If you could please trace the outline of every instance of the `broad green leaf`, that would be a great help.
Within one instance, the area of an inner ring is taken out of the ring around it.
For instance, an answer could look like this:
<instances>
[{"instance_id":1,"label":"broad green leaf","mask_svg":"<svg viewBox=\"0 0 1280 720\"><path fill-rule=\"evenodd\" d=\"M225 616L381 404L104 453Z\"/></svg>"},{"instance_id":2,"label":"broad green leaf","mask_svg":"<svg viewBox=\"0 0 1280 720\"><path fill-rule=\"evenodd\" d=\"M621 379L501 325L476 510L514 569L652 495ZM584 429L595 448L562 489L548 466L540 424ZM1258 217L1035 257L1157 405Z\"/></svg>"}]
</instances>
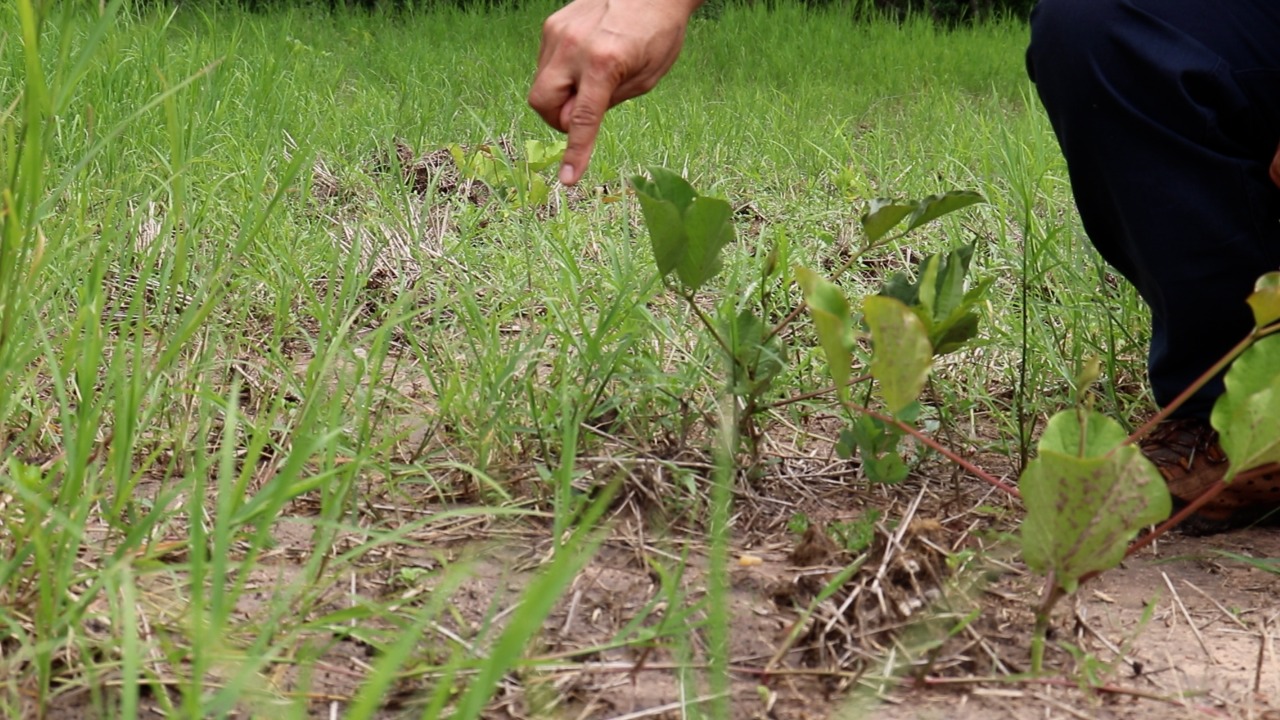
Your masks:
<instances>
[{"instance_id":1,"label":"broad green leaf","mask_svg":"<svg viewBox=\"0 0 1280 720\"><path fill-rule=\"evenodd\" d=\"M921 264L920 279L916 284L918 288L919 304L927 309L930 325L938 325L959 308L966 295L966 284L969 267L973 253L973 245L965 245L944 254L929 255Z\"/></svg>"},{"instance_id":2,"label":"broad green leaf","mask_svg":"<svg viewBox=\"0 0 1280 720\"><path fill-rule=\"evenodd\" d=\"M985 198L977 192L965 190L952 191L938 195L929 196L918 202L907 227L908 232L945 215L977 203L985 202Z\"/></svg>"},{"instance_id":3,"label":"broad green leaf","mask_svg":"<svg viewBox=\"0 0 1280 720\"><path fill-rule=\"evenodd\" d=\"M853 430L846 428L839 434L835 449L838 457L845 459L851 459L857 452L860 444L857 436Z\"/></svg>"},{"instance_id":4,"label":"broad green leaf","mask_svg":"<svg viewBox=\"0 0 1280 720\"><path fill-rule=\"evenodd\" d=\"M499 169L501 167L491 155L482 152L478 152L471 157L469 164L471 177L479 180L492 188L496 188L501 185L502 173Z\"/></svg>"},{"instance_id":5,"label":"broad green leaf","mask_svg":"<svg viewBox=\"0 0 1280 720\"><path fill-rule=\"evenodd\" d=\"M656 200L661 200L661 193L657 186L648 178L642 175L634 175L629 178L629 183L637 195L646 196Z\"/></svg>"},{"instance_id":6,"label":"broad green leaf","mask_svg":"<svg viewBox=\"0 0 1280 720\"><path fill-rule=\"evenodd\" d=\"M665 276L675 270L685 250L686 238L684 223L678 207L672 202L646 192L637 181L633 180L649 234L656 264L661 276Z\"/></svg>"},{"instance_id":7,"label":"broad green leaf","mask_svg":"<svg viewBox=\"0 0 1280 720\"><path fill-rule=\"evenodd\" d=\"M1273 271L1260 276L1256 282L1254 292L1246 299L1252 309L1256 326L1262 328L1280 320L1280 272Z\"/></svg>"},{"instance_id":8,"label":"broad green leaf","mask_svg":"<svg viewBox=\"0 0 1280 720\"><path fill-rule=\"evenodd\" d=\"M692 186L679 174L662 167L649 167L648 172L653 181L649 184L653 189L650 193L675 204L682 216L698 195Z\"/></svg>"},{"instance_id":9,"label":"broad green leaf","mask_svg":"<svg viewBox=\"0 0 1280 720\"><path fill-rule=\"evenodd\" d=\"M873 351L870 372L879 382L881 391L891 412L896 413L912 404L923 390L931 366L933 351L926 328L916 314L902 302L890 297L874 295L865 297L863 301L864 318L871 332Z\"/></svg>"},{"instance_id":10,"label":"broad green leaf","mask_svg":"<svg viewBox=\"0 0 1280 720\"><path fill-rule=\"evenodd\" d=\"M861 218L861 223L864 233L867 237L869 242L874 243L879 240L916 209L916 204L900 204L888 199L881 199L872 200L867 211Z\"/></svg>"},{"instance_id":11,"label":"broad green leaf","mask_svg":"<svg viewBox=\"0 0 1280 720\"><path fill-rule=\"evenodd\" d=\"M477 180L492 188L496 188L501 185L500 178L499 165L488 146L480 146L469 153L460 145L454 144L447 147L451 156L463 177L470 180Z\"/></svg>"},{"instance_id":12,"label":"broad green leaf","mask_svg":"<svg viewBox=\"0 0 1280 720\"><path fill-rule=\"evenodd\" d=\"M939 259L939 268L934 277L933 316L935 320L945 319L955 311L964 301L967 291L967 278L974 249L973 245L965 245L954 250Z\"/></svg>"},{"instance_id":13,"label":"broad green leaf","mask_svg":"<svg viewBox=\"0 0 1280 720\"><path fill-rule=\"evenodd\" d=\"M881 288L878 294L896 299L911 307L920 306L919 289L909 276L901 272L894 272Z\"/></svg>"},{"instance_id":14,"label":"broad green leaf","mask_svg":"<svg viewBox=\"0 0 1280 720\"><path fill-rule=\"evenodd\" d=\"M525 161L529 170L536 173L541 171L557 163L562 159L567 143L563 140L547 143L536 140L527 140L525 144Z\"/></svg>"},{"instance_id":15,"label":"broad green leaf","mask_svg":"<svg viewBox=\"0 0 1280 720\"><path fill-rule=\"evenodd\" d=\"M690 290L697 290L721 269L719 252L724 245L733 240L732 207L723 199L699 197L692 187L679 175L663 168L649 168L650 178L635 176L630 179L639 199L650 237L658 270L663 277L675 270L682 284Z\"/></svg>"},{"instance_id":16,"label":"broad green leaf","mask_svg":"<svg viewBox=\"0 0 1280 720\"><path fill-rule=\"evenodd\" d=\"M529 183L525 193L525 202L528 206L533 207L540 206L546 204L550 198L550 189L545 180L541 176L533 175L529 177Z\"/></svg>"},{"instance_id":17,"label":"broad green leaf","mask_svg":"<svg viewBox=\"0 0 1280 720\"><path fill-rule=\"evenodd\" d=\"M862 464L867 479L872 482L880 484L896 484L902 482L909 473L909 468L900 454L896 452L890 452L882 456L868 459L864 457Z\"/></svg>"},{"instance_id":18,"label":"broad green leaf","mask_svg":"<svg viewBox=\"0 0 1280 720\"><path fill-rule=\"evenodd\" d=\"M994 279L985 277L972 287L966 289L966 282L974 247L968 244L945 254L930 255L918 264L919 279L913 282L905 273L895 273L879 291L880 295L897 299L913 309L926 327L935 355L941 355L956 351L977 335L979 316L972 310L982 302Z\"/></svg>"},{"instance_id":19,"label":"broad green leaf","mask_svg":"<svg viewBox=\"0 0 1280 720\"><path fill-rule=\"evenodd\" d=\"M1280 462L1280 336L1272 335L1259 340L1234 361L1224 378L1226 390L1216 402L1211 414L1211 423L1219 432L1222 446L1230 461L1227 480L1232 479L1238 472L1273 462Z\"/></svg>"},{"instance_id":20,"label":"broad green leaf","mask_svg":"<svg viewBox=\"0 0 1280 720\"><path fill-rule=\"evenodd\" d=\"M992 277L982 279L965 293L959 304L943 319L935 320L930 330L930 338L934 345L935 355L943 355L956 351L978 334L979 316L973 309L981 305L994 281Z\"/></svg>"},{"instance_id":21,"label":"broad green leaf","mask_svg":"<svg viewBox=\"0 0 1280 720\"><path fill-rule=\"evenodd\" d=\"M931 333L930 341L934 346L934 354L940 356L954 352L962 348L979 333L979 318L977 314L968 311L953 320L949 320L939 329Z\"/></svg>"},{"instance_id":22,"label":"broad green leaf","mask_svg":"<svg viewBox=\"0 0 1280 720\"><path fill-rule=\"evenodd\" d=\"M450 144L447 149L454 163L459 169L462 173L467 161L463 148L457 144Z\"/></svg>"},{"instance_id":23,"label":"broad green leaf","mask_svg":"<svg viewBox=\"0 0 1280 720\"><path fill-rule=\"evenodd\" d=\"M1052 573L1057 585L1067 592L1074 592L1082 576L1119 565L1129 541L1143 528L1167 518L1172 508L1170 496L1159 472L1136 446L1121 445L1127 437L1119 424L1093 411L1067 410L1052 418L1039 444L1039 454L1025 469L1018 483L1027 512L1022 527L1022 550L1029 568L1040 574Z\"/></svg>"},{"instance_id":24,"label":"broad green leaf","mask_svg":"<svg viewBox=\"0 0 1280 720\"><path fill-rule=\"evenodd\" d=\"M1062 454L1084 457L1102 457L1125 442L1128 437L1122 426L1103 414L1086 410L1057 412L1048 422L1038 444L1040 450L1049 450Z\"/></svg>"},{"instance_id":25,"label":"broad green leaf","mask_svg":"<svg viewBox=\"0 0 1280 720\"><path fill-rule=\"evenodd\" d=\"M677 264L677 273L684 285L691 290L696 290L717 274L722 266L719 255L721 248L734 239L734 229L732 223L733 209L727 201L717 198L697 197L690 204L683 217L686 242L682 256Z\"/></svg>"},{"instance_id":26,"label":"broad green leaf","mask_svg":"<svg viewBox=\"0 0 1280 720\"><path fill-rule=\"evenodd\" d=\"M851 375L852 361L851 345L852 321L850 306L839 288L808 268L797 266L795 270L796 279L801 288L812 318L839 397L843 401L848 399L848 382Z\"/></svg>"},{"instance_id":27,"label":"broad green leaf","mask_svg":"<svg viewBox=\"0 0 1280 720\"><path fill-rule=\"evenodd\" d=\"M924 311L923 315L927 322L927 326L931 326L934 319L937 315L936 308L936 303L938 276L941 258L941 254L935 254L927 257L920 265L920 275L917 283L919 298L919 304Z\"/></svg>"}]
</instances>

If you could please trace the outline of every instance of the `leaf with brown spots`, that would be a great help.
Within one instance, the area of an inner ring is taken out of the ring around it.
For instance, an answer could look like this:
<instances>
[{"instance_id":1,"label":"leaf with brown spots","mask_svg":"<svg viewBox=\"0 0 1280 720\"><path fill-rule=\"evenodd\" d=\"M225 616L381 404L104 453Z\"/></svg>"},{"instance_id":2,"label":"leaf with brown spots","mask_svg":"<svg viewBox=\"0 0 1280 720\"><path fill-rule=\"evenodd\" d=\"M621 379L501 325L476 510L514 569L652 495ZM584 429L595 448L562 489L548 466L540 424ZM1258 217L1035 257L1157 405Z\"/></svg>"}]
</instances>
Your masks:
<instances>
[{"instance_id":1,"label":"leaf with brown spots","mask_svg":"<svg viewBox=\"0 0 1280 720\"><path fill-rule=\"evenodd\" d=\"M1124 444L1127 435L1118 423L1094 411L1070 410L1054 415L1040 440L1038 457L1027 465L1018 484L1028 512L1022 526L1022 548L1025 561L1034 572L1052 576L1057 585L1067 592L1074 592L1081 577L1119 565L1127 546L1140 529L1164 519L1171 513L1171 498L1159 472L1137 447Z\"/></svg>"}]
</instances>

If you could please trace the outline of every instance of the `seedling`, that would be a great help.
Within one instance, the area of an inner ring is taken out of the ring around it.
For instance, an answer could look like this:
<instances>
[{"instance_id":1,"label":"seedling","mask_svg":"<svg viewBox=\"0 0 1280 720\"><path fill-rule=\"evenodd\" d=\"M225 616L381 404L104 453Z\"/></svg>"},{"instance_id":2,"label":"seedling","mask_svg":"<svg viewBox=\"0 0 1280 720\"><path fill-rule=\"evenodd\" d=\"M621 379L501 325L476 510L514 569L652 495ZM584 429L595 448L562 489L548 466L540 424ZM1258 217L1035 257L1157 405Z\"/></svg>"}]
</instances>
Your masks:
<instances>
[{"instance_id":1,"label":"seedling","mask_svg":"<svg viewBox=\"0 0 1280 720\"><path fill-rule=\"evenodd\" d=\"M1076 591L1080 583L1118 565L1122 559L1154 540L1195 510L1196 502L1162 524L1141 541L1130 545L1137 532L1170 516L1171 500L1160 474L1133 444L1230 363L1223 394L1216 402L1210 418L1231 465L1222 482L1204 496L1215 495L1242 472L1280 461L1280 339L1273 336L1280 324L1280 272L1262 275L1248 301L1255 314L1255 330L1141 429L1127 437L1117 423L1083 406L1051 418L1039 445L1040 454L1024 471L1019 484L1027 510L1022 533L1022 552L1030 569L1047 576L1032 643L1032 671L1042 670L1044 641L1055 602ZM1087 386L1097 371L1089 371L1076 385Z\"/></svg>"},{"instance_id":2,"label":"seedling","mask_svg":"<svg viewBox=\"0 0 1280 720\"><path fill-rule=\"evenodd\" d=\"M540 173L560 161L566 147L566 142L543 143L536 140L528 140L525 144L525 154L523 159L508 159L501 150L497 150L491 145L482 145L470 150L456 144L447 147L463 178L481 182L494 191L503 195L504 199L514 207L536 207L546 204L550 196L549 186Z\"/></svg>"},{"instance_id":3,"label":"seedling","mask_svg":"<svg viewBox=\"0 0 1280 720\"><path fill-rule=\"evenodd\" d=\"M684 300L723 351L731 369L731 390L738 399L740 430L756 452L760 431L757 414L792 399L766 405L762 400L784 368L783 358L789 356L780 343L781 333L807 308L839 403L848 410L850 426L841 436L842 455L860 454L868 479L891 483L905 478L907 467L897 448L903 431L851 409L850 386L874 378L890 414L912 423L920 409L916 401L927 380L934 355L958 350L977 334L978 317L974 309L991 283L988 279L968 284L972 246L924 258L914 281L901 274L894 276L879 294L862 298L860 321L868 330L861 331L852 305L834 280L871 250L886 246L940 217L982 201L982 196L970 191L951 192L911 202L876 200L861 218L864 239L862 245L830 279L808 268L796 265L791 272L803 299L771 329L760 319L769 315L768 295L741 298L733 322L717 325L694 301L695 294L722 270L720 250L734 239L731 204L721 199L702 196L678 174L662 168L651 168L648 175L630 179L642 209L659 275L676 279L667 286ZM857 338L869 334L873 349L869 363L857 374L853 373ZM765 282L780 270L778 247L764 257L760 275Z\"/></svg>"},{"instance_id":4,"label":"seedling","mask_svg":"<svg viewBox=\"0 0 1280 720\"><path fill-rule=\"evenodd\" d=\"M1042 603L1037 611L1032 648L1032 671L1041 671L1045 638L1052 608L1060 598L1075 591L1084 577L1115 567L1124 557L1126 548L1138 531L1167 517L1171 510L1170 496L1158 471L1135 446L1126 444L1126 435L1120 424L1094 411L1082 408L1060 412L1050 420L1040 441L1038 456L1024 469L1019 486L1028 512L1022 525L1022 548L1027 567L1047 578Z\"/></svg>"},{"instance_id":5,"label":"seedling","mask_svg":"<svg viewBox=\"0 0 1280 720\"><path fill-rule=\"evenodd\" d=\"M894 275L878 294L860 299L860 317L835 281L799 265L792 273L804 301L769 331L752 311L743 310L728 327L717 327L694 302L694 295L721 271L720 250L733 239L731 206L723 200L702 197L676 173L658 168L631 180L641 203L660 276L678 279L667 285L684 299L723 350L732 369L730 388L739 398L746 438L759 437L753 416L764 406L758 400L782 370L782 358L790 355L778 347L779 334L807 307L840 406L849 414L849 425L841 434L838 449L843 456L859 456L868 479L892 483L905 477L908 469L897 447L906 432L944 451L912 426L922 408L918 401L931 371L934 357L961 349L978 334L977 308L992 281L969 282L972 245L927 257L918 265L916 279ZM1032 643L1032 671L1042 671L1045 639L1054 605L1088 579L1115 566L1144 543L1131 544L1139 531L1168 517L1173 503L1160 474L1134 443L1200 387L1234 360L1211 418L1233 467L1223 482L1231 482L1240 470L1280 461L1280 339L1268 337L1280 327L1280 272L1261 277L1249 302L1255 314L1256 330L1148 424L1129 437L1118 423L1089 408L1086 390L1099 374L1097 365L1088 365L1077 380L1078 406L1053 416L1040 439L1038 456L1026 466L1018 484L1027 510L1020 537L1026 565L1046 578ZM983 200L974 192L955 192L906 203L876 200L862 217L863 245L835 274L836 278L869 251L896 241L930 221ZM886 412L878 412L851 402L850 387L873 378ZM872 350L867 365L855 374L855 347L861 337L870 337ZM767 278L776 268L776 254L769 253L762 275ZM943 453L973 472L982 472L950 452ZM1147 537L1166 532L1187 510Z\"/></svg>"}]
</instances>

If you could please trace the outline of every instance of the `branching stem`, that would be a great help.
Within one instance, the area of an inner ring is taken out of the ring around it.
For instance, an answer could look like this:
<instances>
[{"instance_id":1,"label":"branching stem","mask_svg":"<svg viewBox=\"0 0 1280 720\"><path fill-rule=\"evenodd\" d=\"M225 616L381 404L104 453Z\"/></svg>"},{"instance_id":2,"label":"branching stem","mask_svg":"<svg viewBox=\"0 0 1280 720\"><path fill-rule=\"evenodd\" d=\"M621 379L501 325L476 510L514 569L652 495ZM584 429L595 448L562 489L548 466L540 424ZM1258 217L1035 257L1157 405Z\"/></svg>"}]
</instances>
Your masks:
<instances>
[{"instance_id":1,"label":"branching stem","mask_svg":"<svg viewBox=\"0 0 1280 720\"><path fill-rule=\"evenodd\" d=\"M1263 328L1256 329L1237 344L1221 359L1198 377L1195 381L1180 393L1177 397L1131 434L1125 444L1135 443L1144 437L1186 402L1198 391L1227 367L1257 340L1280 331L1280 322Z\"/></svg>"},{"instance_id":2,"label":"branching stem","mask_svg":"<svg viewBox=\"0 0 1280 720\"><path fill-rule=\"evenodd\" d=\"M878 420L891 424L905 432L958 465L976 477L1016 498L1021 498L1018 490L968 461L911 425L891 416L880 413L850 401L844 401L844 405L850 411L866 415Z\"/></svg>"}]
</instances>

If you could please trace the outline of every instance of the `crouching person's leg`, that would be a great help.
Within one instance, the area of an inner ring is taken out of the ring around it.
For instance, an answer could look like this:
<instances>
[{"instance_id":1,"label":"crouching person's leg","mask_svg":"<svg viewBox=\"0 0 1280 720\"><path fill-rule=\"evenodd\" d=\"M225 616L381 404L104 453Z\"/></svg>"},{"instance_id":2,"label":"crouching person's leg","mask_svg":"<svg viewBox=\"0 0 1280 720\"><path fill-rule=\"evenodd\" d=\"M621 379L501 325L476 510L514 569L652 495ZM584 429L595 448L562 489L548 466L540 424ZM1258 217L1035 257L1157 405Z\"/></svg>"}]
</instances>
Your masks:
<instances>
[{"instance_id":1,"label":"crouching person's leg","mask_svg":"<svg viewBox=\"0 0 1280 720\"><path fill-rule=\"evenodd\" d=\"M1280 138L1280 2L1269 0L1224 0L1214 3L1155 0L1042 0L1033 15L1028 67L1067 160L1073 191L1085 230L1104 258L1133 283L1151 308L1153 328L1149 362L1150 381L1158 404L1168 403L1247 334L1253 321L1245 301L1258 275L1280 268L1280 193L1268 175ZM1181 420L1158 430L1147 444L1149 455L1161 465L1175 494L1186 501L1217 481L1226 465L1205 419L1223 386L1219 377L1193 397L1178 414ZM1225 518L1261 498L1244 496L1243 487L1205 514ZM1275 495L1260 487L1273 506L1280 505L1280 475Z\"/></svg>"}]
</instances>

